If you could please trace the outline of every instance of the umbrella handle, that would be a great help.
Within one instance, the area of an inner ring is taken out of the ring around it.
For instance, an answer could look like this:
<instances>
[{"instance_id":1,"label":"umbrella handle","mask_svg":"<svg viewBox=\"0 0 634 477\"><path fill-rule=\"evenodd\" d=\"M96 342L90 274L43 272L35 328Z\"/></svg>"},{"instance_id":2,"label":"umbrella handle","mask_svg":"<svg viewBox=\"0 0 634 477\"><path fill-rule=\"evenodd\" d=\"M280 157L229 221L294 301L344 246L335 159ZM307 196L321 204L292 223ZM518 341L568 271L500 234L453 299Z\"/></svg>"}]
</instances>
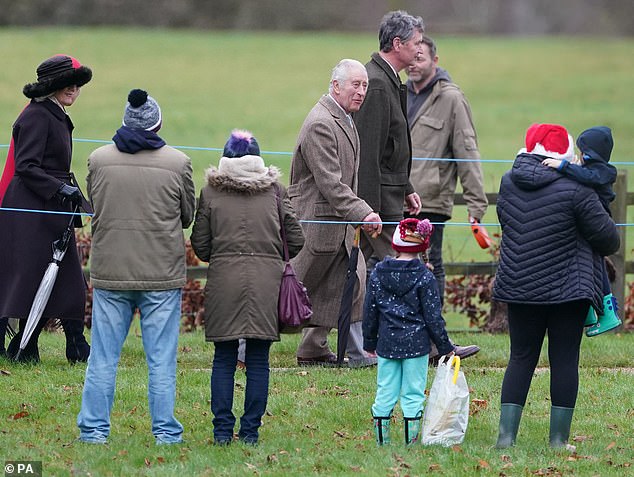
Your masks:
<instances>
[{"instance_id":1,"label":"umbrella handle","mask_svg":"<svg viewBox=\"0 0 634 477\"><path fill-rule=\"evenodd\" d=\"M61 251L65 251L68 246L71 237L74 232L74 223L75 217L79 210L79 205L76 204L67 227L64 232L61 238L53 243L53 248Z\"/></svg>"},{"instance_id":2,"label":"umbrella handle","mask_svg":"<svg viewBox=\"0 0 634 477\"><path fill-rule=\"evenodd\" d=\"M355 232L353 246L358 248L360 240L361 225L359 225L355 227Z\"/></svg>"}]
</instances>

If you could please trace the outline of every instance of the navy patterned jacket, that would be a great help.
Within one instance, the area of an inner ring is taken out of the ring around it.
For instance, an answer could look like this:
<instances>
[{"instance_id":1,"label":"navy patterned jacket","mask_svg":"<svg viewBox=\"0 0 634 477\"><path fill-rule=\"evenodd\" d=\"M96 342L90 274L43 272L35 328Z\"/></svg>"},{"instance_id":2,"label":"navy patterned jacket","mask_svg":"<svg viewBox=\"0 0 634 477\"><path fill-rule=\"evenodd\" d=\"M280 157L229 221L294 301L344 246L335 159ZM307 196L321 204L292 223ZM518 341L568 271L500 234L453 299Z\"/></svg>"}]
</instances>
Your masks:
<instances>
[{"instance_id":1,"label":"navy patterned jacket","mask_svg":"<svg viewBox=\"0 0 634 477\"><path fill-rule=\"evenodd\" d=\"M441 356L454 350L445 330L445 322L441 314L441 304L436 280L432 272L419 260L398 260L391 257L387 257L377 265L371 275L365 299L363 325L364 350L374 351L383 358L396 359L413 358L429 354L431 347L430 339L435 343Z\"/></svg>"}]
</instances>

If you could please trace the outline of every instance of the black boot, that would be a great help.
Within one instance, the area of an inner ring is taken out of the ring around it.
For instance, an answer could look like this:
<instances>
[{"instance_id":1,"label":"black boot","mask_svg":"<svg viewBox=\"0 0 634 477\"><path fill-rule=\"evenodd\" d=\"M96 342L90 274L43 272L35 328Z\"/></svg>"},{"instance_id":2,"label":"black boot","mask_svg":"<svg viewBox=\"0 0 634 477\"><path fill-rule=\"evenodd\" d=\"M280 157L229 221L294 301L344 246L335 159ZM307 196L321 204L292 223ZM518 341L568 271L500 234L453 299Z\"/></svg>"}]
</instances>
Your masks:
<instances>
[{"instance_id":1,"label":"black boot","mask_svg":"<svg viewBox=\"0 0 634 477\"><path fill-rule=\"evenodd\" d=\"M75 364L77 361L82 362L87 362L90 352L90 347L83 334L84 328L84 324L83 320L63 319L65 320L61 320L66 338L66 357L71 364Z\"/></svg>"},{"instance_id":2,"label":"black boot","mask_svg":"<svg viewBox=\"0 0 634 477\"><path fill-rule=\"evenodd\" d=\"M45 326L48 320L46 319L41 319L37 324L29 340L24 349L20 351L20 345L24 331L24 325L26 324L26 320L20 320L20 329L18 333L13 336L7 348L6 354L8 358L17 362L26 363L36 363L40 362L40 358L38 346L39 335Z\"/></svg>"},{"instance_id":3,"label":"black boot","mask_svg":"<svg viewBox=\"0 0 634 477\"><path fill-rule=\"evenodd\" d=\"M8 325L8 318L0 318L0 357L5 357L6 355L5 342L5 338Z\"/></svg>"}]
</instances>

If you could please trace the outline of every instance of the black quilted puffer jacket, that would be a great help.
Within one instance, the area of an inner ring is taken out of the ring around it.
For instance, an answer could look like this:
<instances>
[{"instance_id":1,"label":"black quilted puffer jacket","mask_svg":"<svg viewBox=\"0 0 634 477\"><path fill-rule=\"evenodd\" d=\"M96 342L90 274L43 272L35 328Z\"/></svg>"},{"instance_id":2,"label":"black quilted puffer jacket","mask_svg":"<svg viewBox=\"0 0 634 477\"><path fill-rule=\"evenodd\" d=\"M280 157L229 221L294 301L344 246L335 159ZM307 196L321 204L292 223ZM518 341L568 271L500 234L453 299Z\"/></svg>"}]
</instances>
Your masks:
<instances>
[{"instance_id":1,"label":"black quilted puffer jacket","mask_svg":"<svg viewBox=\"0 0 634 477\"><path fill-rule=\"evenodd\" d=\"M603 207L596 193L593 189L565 177L554 169L542 165L543 156L528 154L519 154L516 159L511 170L504 175L501 182L497 206L497 213L502 229L500 260L493 291L493 298L501 302L529 304L553 304L585 299L592 303L596 310L602 310L602 257L616 252L621 244L615 224Z\"/></svg>"}]
</instances>

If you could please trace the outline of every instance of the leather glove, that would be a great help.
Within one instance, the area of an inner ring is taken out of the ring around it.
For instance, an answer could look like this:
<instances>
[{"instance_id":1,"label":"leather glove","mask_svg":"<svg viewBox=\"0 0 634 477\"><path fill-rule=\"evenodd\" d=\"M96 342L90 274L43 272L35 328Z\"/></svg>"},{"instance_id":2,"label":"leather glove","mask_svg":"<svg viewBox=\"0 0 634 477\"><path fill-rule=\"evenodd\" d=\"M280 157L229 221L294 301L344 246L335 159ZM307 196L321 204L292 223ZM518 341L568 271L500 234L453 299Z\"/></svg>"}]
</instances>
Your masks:
<instances>
[{"instance_id":1,"label":"leather glove","mask_svg":"<svg viewBox=\"0 0 634 477\"><path fill-rule=\"evenodd\" d=\"M69 202L75 206L80 206L82 201L82 197L80 192L78 188L67 184L63 183L57 191L57 195L60 199L63 204Z\"/></svg>"}]
</instances>

